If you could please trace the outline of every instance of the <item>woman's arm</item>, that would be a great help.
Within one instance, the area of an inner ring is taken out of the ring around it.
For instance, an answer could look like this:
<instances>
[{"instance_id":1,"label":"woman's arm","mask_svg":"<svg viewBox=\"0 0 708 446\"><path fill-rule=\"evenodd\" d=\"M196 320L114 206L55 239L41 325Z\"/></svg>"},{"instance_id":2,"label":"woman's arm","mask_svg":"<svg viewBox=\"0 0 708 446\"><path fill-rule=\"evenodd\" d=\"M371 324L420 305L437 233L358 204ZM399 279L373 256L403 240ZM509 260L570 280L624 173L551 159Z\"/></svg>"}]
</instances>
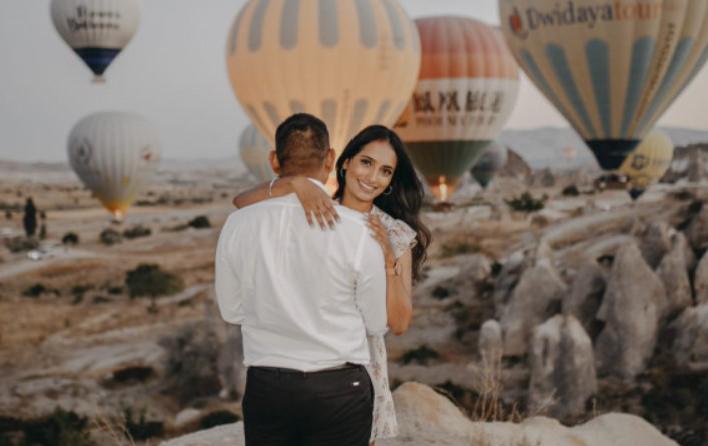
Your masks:
<instances>
[{"instance_id":1,"label":"woman's arm","mask_svg":"<svg viewBox=\"0 0 708 446\"><path fill-rule=\"evenodd\" d=\"M311 226L316 219L322 229L334 226L339 217L334 207L331 197L320 188L303 176L291 176L277 178L270 187L270 182L261 184L238 195L233 200L234 207L242 208L270 198L283 196L295 192L304 209L307 220ZM268 191L271 187L270 197Z\"/></svg>"},{"instance_id":2,"label":"woman's arm","mask_svg":"<svg viewBox=\"0 0 708 446\"><path fill-rule=\"evenodd\" d=\"M386 289L386 296L387 318L389 327L395 335L401 335L408 330L412 317L412 254L409 248L397 260L394 256L387 230L376 216L370 214L369 225L372 230L372 234L382 247L385 261L387 282Z\"/></svg>"}]
</instances>

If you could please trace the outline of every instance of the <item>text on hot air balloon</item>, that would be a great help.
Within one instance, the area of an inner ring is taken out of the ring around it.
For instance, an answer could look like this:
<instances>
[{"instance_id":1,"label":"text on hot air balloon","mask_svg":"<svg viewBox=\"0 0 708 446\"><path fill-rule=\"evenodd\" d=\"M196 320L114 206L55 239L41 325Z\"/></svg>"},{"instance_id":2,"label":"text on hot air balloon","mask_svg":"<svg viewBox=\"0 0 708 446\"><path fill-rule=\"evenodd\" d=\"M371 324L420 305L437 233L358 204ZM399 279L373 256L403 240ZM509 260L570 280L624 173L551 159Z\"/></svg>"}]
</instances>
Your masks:
<instances>
[{"instance_id":1,"label":"text on hot air balloon","mask_svg":"<svg viewBox=\"0 0 708 446\"><path fill-rule=\"evenodd\" d=\"M108 11L90 10L85 6L80 6L76 8L76 16L67 18L67 22L68 26L71 31L77 31L89 29L109 29L116 30L120 29L119 20L121 16L119 12L115 11Z\"/></svg>"},{"instance_id":2,"label":"text on hot air balloon","mask_svg":"<svg viewBox=\"0 0 708 446\"><path fill-rule=\"evenodd\" d=\"M501 111L505 96L503 91L490 92L476 91L467 91L466 94L456 90L450 91L439 91L435 93L430 91L419 93L414 93L413 100L414 111L417 113L435 113L439 112L456 113L463 112L467 113L478 112L488 112L497 113Z\"/></svg>"}]
</instances>

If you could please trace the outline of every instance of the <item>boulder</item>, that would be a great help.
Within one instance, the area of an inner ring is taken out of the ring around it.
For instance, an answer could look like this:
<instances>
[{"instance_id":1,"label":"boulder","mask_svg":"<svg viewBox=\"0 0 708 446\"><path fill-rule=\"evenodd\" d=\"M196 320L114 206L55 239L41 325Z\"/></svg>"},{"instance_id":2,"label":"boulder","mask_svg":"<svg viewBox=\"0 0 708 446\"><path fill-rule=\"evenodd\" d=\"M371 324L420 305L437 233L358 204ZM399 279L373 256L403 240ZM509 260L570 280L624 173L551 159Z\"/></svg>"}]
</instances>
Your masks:
<instances>
[{"instance_id":1,"label":"boulder","mask_svg":"<svg viewBox=\"0 0 708 446\"><path fill-rule=\"evenodd\" d=\"M692 305L693 300L691 287L686 260L686 253L680 241L673 244L672 248L664 257L661 261L656 271L663 283L666 291L666 300L660 309L660 318L664 320L688 307ZM678 236L683 237L679 233Z\"/></svg>"},{"instance_id":2,"label":"boulder","mask_svg":"<svg viewBox=\"0 0 708 446\"><path fill-rule=\"evenodd\" d=\"M708 248L708 206L702 205L700 211L695 215L694 215L686 229L686 237L694 250L699 251Z\"/></svg>"},{"instance_id":3,"label":"boulder","mask_svg":"<svg viewBox=\"0 0 708 446\"><path fill-rule=\"evenodd\" d=\"M635 243L628 243L619 250L614 260L608 284L597 318L606 323L596 342L595 351L598 372L626 378L632 378L643 371L656 346L660 310L666 303L666 293L663 283L646 263Z\"/></svg>"},{"instance_id":4,"label":"boulder","mask_svg":"<svg viewBox=\"0 0 708 446\"><path fill-rule=\"evenodd\" d=\"M689 371L694 370L703 370L708 372L708 303L686 309L671 325L672 332L674 333L674 342L671 350L677 366Z\"/></svg>"},{"instance_id":5,"label":"boulder","mask_svg":"<svg viewBox=\"0 0 708 446\"><path fill-rule=\"evenodd\" d=\"M549 261L539 261L536 265L525 270L513 292L509 303L505 309L500 322L504 333L504 355L509 356L522 355L526 353L533 329L538 325L557 312L567 287Z\"/></svg>"},{"instance_id":6,"label":"boulder","mask_svg":"<svg viewBox=\"0 0 708 446\"><path fill-rule=\"evenodd\" d=\"M495 364L500 360L503 350L503 341L501 325L495 320L489 320L484 322L480 330L478 344L479 350L483 363L488 364Z\"/></svg>"},{"instance_id":7,"label":"boulder","mask_svg":"<svg viewBox=\"0 0 708 446\"><path fill-rule=\"evenodd\" d=\"M703 256L696 269L694 278L695 298L697 304L708 304L708 250Z\"/></svg>"},{"instance_id":8,"label":"boulder","mask_svg":"<svg viewBox=\"0 0 708 446\"><path fill-rule=\"evenodd\" d=\"M671 248L671 228L666 222L660 221L651 223L638 233L640 249L643 256L647 264L653 269L657 267L661 260Z\"/></svg>"},{"instance_id":9,"label":"boulder","mask_svg":"<svg viewBox=\"0 0 708 446\"><path fill-rule=\"evenodd\" d=\"M643 419L634 415L618 413L609 413L600 416L582 425L570 429L575 436L588 446L627 446L631 445L654 446L679 446L677 443L664 436L653 426Z\"/></svg>"},{"instance_id":10,"label":"boulder","mask_svg":"<svg viewBox=\"0 0 708 446\"><path fill-rule=\"evenodd\" d=\"M535 329L529 355L531 374L529 389L529 404L531 413L546 412L553 416L560 418L578 416L585 412L586 401L597 391L597 386L592 343L590 338L575 317L557 315Z\"/></svg>"},{"instance_id":11,"label":"boulder","mask_svg":"<svg viewBox=\"0 0 708 446\"><path fill-rule=\"evenodd\" d=\"M607 283L607 274L606 270L599 266L597 262L588 262L581 266L571 284L570 291L562 303L562 311L564 315L572 315L579 321L587 333L594 339L599 333L599 329L596 317L601 304Z\"/></svg>"}]
</instances>

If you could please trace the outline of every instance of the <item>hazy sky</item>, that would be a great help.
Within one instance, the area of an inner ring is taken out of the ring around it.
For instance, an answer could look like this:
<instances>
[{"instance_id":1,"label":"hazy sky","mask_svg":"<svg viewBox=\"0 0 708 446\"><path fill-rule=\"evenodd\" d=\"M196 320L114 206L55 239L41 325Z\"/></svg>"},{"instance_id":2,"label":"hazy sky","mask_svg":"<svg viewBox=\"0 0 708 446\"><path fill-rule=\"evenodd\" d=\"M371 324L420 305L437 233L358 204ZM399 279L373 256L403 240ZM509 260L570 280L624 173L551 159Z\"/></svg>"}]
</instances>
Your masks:
<instances>
[{"instance_id":1,"label":"hazy sky","mask_svg":"<svg viewBox=\"0 0 708 446\"><path fill-rule=\"evenodd\" d=\"M0 0L0 144L0 159L29 160L64 160L66 138L73 125L85 115L101 110L129 110L139 112L153 121L161 135L163 155L168 158L216 158L236 155L239 134L248 122L230 88L225 67L225 45L227 33L244 0L147 0L143 2L141 26L133 41L107 70L108 82L99 86L91 82L92 74L56 33L49 17L49 0ZM660 124L708 130L705 102L708 97L708 69L704 70L665 115ZM399 0L412 17L446 14L467 15L498 24L496 0ZM549 125L567 126L565 121L527 80L523 79L518 103L507 127L514 128L530 128Z\"/></svg>"}]
</instances>

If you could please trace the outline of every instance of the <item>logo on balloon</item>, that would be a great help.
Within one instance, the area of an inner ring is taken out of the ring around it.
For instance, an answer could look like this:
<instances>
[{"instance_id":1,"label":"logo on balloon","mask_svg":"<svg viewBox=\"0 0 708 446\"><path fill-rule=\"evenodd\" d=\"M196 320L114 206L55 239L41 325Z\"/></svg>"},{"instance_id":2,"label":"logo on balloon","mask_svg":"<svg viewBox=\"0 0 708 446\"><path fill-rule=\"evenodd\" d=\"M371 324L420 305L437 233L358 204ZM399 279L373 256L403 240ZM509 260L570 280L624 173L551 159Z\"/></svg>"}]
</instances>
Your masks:
<instances>
[{"instance_id":1,"label":"logo on balloon","mask_svg":"<svg viewBox=\"0 0 708 446\"><path fill-rule=\"evenodd\" d=\"M649 163L649 161L646 156L639 154L641 155L637 155L632 159L631 166L632 168L636 170L641 170L647 167Z\"/></svg>"},{"instance_id":2,"label":"logo on balloon","mask_svg":"<svg viewBox=\"0 0 708 446\"><path fill-rule=\"evenodd\" d=\"M515 6L513 13L509 18L508 22L511 29L514 34L521 39L525 39L528 35L528 33L524 27L523 20L519 11Z\"/></svg>"},{"instance_id":3,"label":"logo on balloon","mask_svg":"<svg viewBox=\"0 0 708 446\"><path fill-rule=\"evenodd\" d=\"M91 146L88 141L84 140L75 148L75 154L74 159L80 164L84 166L88 166L91 160L93 151Z\"/></svg>"}]
</instances>

